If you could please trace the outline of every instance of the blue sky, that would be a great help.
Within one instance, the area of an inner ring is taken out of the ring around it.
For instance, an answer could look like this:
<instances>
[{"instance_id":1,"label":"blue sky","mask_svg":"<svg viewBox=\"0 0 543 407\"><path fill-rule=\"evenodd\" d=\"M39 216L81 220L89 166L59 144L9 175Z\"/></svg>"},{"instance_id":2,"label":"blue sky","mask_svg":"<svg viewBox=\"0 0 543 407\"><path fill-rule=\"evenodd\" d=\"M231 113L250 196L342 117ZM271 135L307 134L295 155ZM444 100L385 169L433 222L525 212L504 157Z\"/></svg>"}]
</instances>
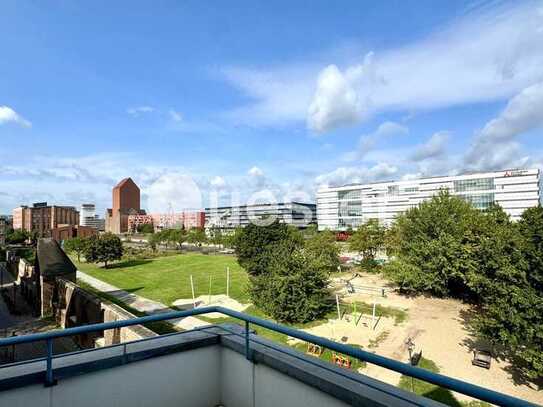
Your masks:
<instances>
[{"instance_id":1,"label":"blue sky","mask_svg":"<svg viewBox=\"0 0 543 407\"><path fill-rule=\"evenodd\" d=\"M62 205L95 202L101 212L110 205L110 190L121 177L130 176L141 186L145 206L153 211L205 206L218 196L220 202L255 200L313 199L318 186L516 167L541 167L543 162L543 2L431 1L341 2L317 1L146 2L0 1L0 213L8 213L16 205L45 200Z\"/></svg>"}]
</instances>

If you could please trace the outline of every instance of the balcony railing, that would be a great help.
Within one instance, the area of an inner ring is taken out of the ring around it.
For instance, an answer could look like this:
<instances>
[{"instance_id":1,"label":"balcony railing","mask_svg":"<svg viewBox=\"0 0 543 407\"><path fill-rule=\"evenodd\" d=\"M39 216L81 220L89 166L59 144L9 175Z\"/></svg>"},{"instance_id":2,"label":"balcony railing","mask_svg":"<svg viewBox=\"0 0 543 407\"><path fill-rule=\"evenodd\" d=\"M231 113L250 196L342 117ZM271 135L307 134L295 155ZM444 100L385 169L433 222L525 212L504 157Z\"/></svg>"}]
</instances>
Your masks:
<instances>
[{"instance_id":1,"label":"balcony railing","mask_svg":"<svg viewBox=\"0 0 543 407\"><path fill-rule=\"evenodd\" d=\"M55 384L53 364L53 339L112 329L114 329L153 322L211 313L219 313L244 321L245 355L247 359L251 360L250 326L252 324L302 340L360 360L434 384L468 396L500 406L526 406L535 407L532 403L501 393L460 380L436 373L343 344L339 343L273 322L218 306L211 306L184 311L177 311L119 321L88 325L36 334L0 339L0 347L40 341L45 341L47 345L46 361L45 386L51 386ZM19 364L33 362L34 360Z\"/></svg>"}]
</instances>

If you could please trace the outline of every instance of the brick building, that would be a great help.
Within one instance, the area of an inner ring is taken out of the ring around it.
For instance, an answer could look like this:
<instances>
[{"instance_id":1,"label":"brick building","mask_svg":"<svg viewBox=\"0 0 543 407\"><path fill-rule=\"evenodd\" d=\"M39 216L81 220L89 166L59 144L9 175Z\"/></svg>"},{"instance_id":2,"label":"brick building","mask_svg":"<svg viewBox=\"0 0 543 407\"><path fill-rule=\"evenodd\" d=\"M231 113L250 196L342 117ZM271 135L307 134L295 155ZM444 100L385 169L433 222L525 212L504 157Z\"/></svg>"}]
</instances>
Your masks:
<instances>
[{"instance_id":1,"label":"brick building","mask_svg":"<svg viewBox=\"0 0 543 407\"><path fill-rule=\"evenodd\" d=\"M128 220L128 232L135 232L138 226L145 224L153 225L155 231L173 228L183 228L187 230L194 228L204 228L205 224L205 211L190 211L185 212L173 213L169 214L159 213L133 215L129 215Z\"/></svg>"},{"instance_id":2,"label":"brick building","mask_svg":"<svg viewBox=\"0 0 543 407\"><path fill-rule=\"evenodd\" d=\"M60 226L51 230L51 235L52 239L58 242L68 239L77 237L84 238L99 234L98 233L97 229L92 227L77 225L68 225L64 226Z\"/></svg>"},{"instance_id":3,"label":"brick building","mask_svg":"<svg viewBox=\"0 0 543 407\"><path fill-rule=\"evenodd\" d=\"M13 228L16 230L24 230L30 232L36 232L39 237L51 237L51 230L60 226L75 225L79 225L79 213L74 207L68 206L64 206L48 205L46 201L39 203L34 203L32 207L24 206L13 209Z\"/></svg>"},{"instance_id":4,"label":"brick building","mask_svg":"<svg viewBox=\"0 0 543 407\"><path fill-rule=\"evenodd\" d=\"M118 183L113 189L112 194L112 208L106 210L106 231L117 234L128 232L128 219L129 215L144 215L145 211L140 209L140 189L131 178L125 178Z\"/></svg>"}]
</instances>

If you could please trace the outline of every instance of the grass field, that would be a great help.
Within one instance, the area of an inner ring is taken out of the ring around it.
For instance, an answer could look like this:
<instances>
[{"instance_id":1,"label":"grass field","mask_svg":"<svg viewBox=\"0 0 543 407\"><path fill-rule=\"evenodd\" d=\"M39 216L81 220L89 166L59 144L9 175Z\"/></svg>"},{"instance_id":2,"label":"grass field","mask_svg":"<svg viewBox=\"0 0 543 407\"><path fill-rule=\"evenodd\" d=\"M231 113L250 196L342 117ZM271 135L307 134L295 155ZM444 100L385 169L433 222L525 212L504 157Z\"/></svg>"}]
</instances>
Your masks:
<instances>
[{"instance_id":1,"label":"grass field","mask_svg":"<svg viewBox=\"0 0 543 407\"><path fill-rule=\"evenodd\" d=\"M177 299L192 297L190 281L190 276L193 275L196 296L209 294L209 280L211 276L211 295L226 294L226 267L230 267L230 296L238 301L244 303L249 301L246 288L248 280L247 274L237 263L235 257L220 255L207 255L190 253L145 260L122 261L114 264L107 269L88 263L76 263L77 267L82 271L92 276L122 289L165 304L169 306Z\"/></svg>"}]
</instances>

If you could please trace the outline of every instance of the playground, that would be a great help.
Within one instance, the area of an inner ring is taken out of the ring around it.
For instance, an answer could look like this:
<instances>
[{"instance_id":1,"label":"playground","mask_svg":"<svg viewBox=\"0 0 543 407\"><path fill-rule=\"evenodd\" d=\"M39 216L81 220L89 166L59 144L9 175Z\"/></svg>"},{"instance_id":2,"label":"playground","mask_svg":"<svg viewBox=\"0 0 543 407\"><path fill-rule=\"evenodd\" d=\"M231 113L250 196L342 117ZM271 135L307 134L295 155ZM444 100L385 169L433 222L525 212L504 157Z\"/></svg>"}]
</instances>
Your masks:
<instances>
[{"instance_id":1,"label":"playground","mask_svg":"<svg viewBox=\"0 0 543 407\"><path fill-rule=\"evenodd\" d=\"M468 322L473 311L469 305L453 299L440 299L421 296L412 298L398 294L383 277L375 274L359 273L357 275L334 278L331 284L343 303L341 319L333 318L324 324L306 329L306 331L338 341L361 346L365 349L396 360L409 362L409 350L406 342L410 337L414 345L412 349L413 353L422 352L422 357L435 363L441 373L534 402L539 404L543 404L543 392L534 384L520 381L507 361L493 358L488 369L472 365L474 350L488 347L488 345L477 340L469 328ZM397 386L400 381L400 374L369 364L359 372ZM359 316L354 312L353 303L364 303L369 305L358 324L353 323ZM385 315L386 310L404 310L408 316L404 319ZM374 320L372 313L373 304L376 304L376 316ZM455 395L459 401L467 400L466 396Z\"/></svg>"}]
</instances>

